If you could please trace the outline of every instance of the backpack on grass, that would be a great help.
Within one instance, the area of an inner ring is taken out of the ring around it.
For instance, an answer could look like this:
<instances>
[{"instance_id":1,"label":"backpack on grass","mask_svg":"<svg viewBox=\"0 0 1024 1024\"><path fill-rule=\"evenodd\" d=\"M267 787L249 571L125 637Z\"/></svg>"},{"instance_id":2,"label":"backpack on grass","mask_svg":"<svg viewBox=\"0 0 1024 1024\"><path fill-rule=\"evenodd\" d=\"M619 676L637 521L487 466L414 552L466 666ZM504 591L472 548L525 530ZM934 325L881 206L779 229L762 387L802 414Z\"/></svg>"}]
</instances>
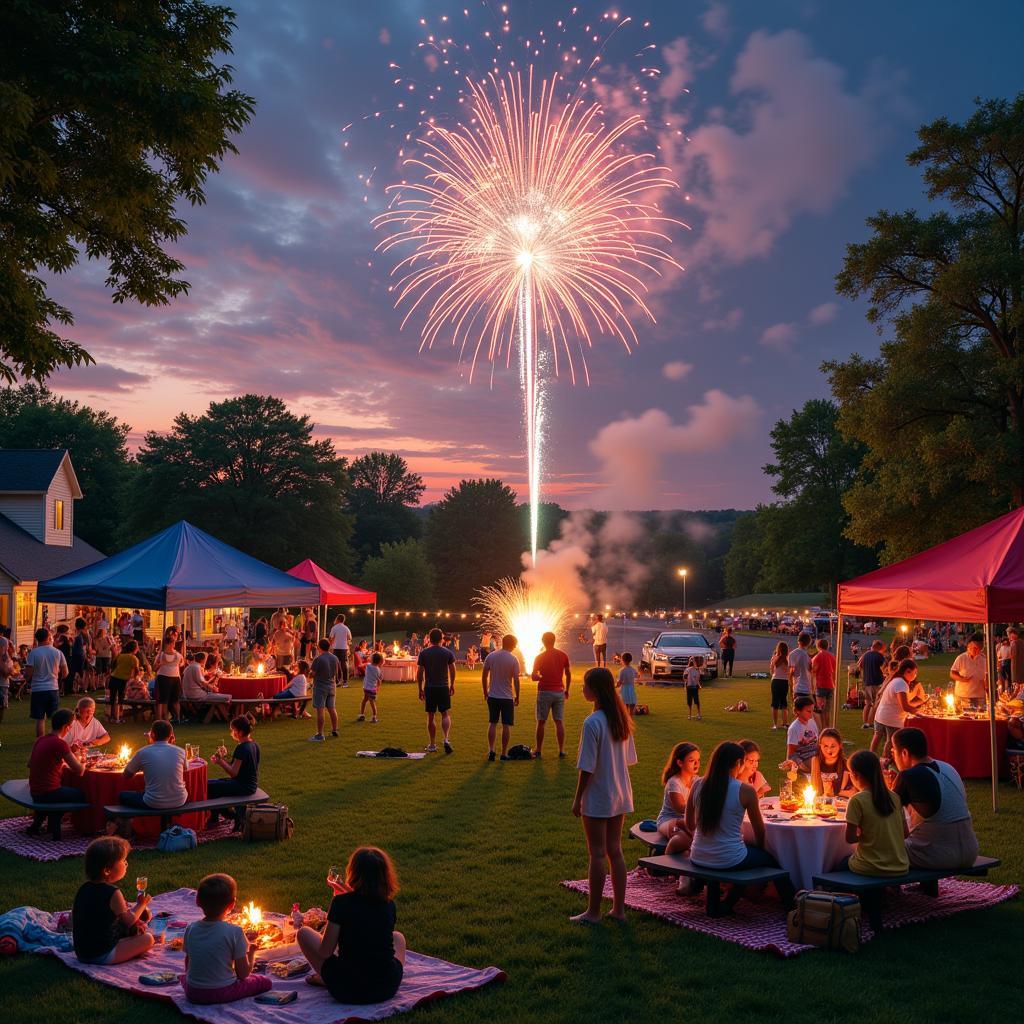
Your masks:
<instances>
[{"instance_id":1,"label":"backpack on grass","mask_svg":"<svg viewBox=\"0 0 1024 1024\"><path fill-rule=\"evenodd\" d=\"M246 804L243 837L246 841L268 840L279 841L292 837L294 831L294 822L288 815L288 806L270 803Z\"/></svg>"},{"instance_id":2,"label":"backpack on grass","mask_svg":"<svg viewBox=\"0 0 1024 1024\"><path fill-rule=\"evenodd\" d=\"M802 890L796 896L794 909L787 916L787 939L791 942L854 953L860 948L861 905L857 897L846 894Z\"/></svg>"}]
</instances>

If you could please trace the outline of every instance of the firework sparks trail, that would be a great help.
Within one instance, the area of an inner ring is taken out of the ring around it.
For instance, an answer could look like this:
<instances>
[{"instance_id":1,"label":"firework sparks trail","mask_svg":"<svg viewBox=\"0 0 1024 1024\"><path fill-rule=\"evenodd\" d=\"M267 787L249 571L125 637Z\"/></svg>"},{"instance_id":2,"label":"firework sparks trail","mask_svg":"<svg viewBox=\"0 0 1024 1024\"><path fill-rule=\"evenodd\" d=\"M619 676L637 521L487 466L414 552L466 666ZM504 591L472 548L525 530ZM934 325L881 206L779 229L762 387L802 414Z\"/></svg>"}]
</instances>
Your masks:
<instances>
[{"instance_id":1,"label":"firework sparks trail","mask_svg":"<svg viewBox=\"0 0 1024 1024\"><path fill-rule=\"evenodd\" d=\"M550 631L558 635L567 626L571 613L569 607L553 588L529 586L518 580L503 578L493 586L482 588L475 600L482 612L481 620L484 627L500 635L510 633L515 636L529 672L537 655L543 648L541 638L544 632Z\"/></svg>"},{"instance_id":2,"label":"firework sparks trail","mask_svg":"<svg viewBox=\"0 0 1024 1024\"><path fill-rule=\"evenodd\" d=\"M636 115L609 126L600 103L583 100L579 93L563 102L556 99L561 76L544 77L536 87L532 65L525 72L491 73L481 82L467 81L472 117L450 129L434 123L420 142L420 154L405 160L420 179L390 187L392 204L374 223L392 231L377 247L383 251L409 244L413 250L395 266L397 305L408 305L403 328L415 314L424 314L420 349L449 338L474 373L479 358L508 365L518 347L526 436L532 557L536 561L543 432L540 338L547 339L556 376L563 360L574 383L579 372L588 381L585 353L596 335L610 335L630 350L638 338L629 316L635 311L655 321L644 299L644 273L658 273L659 264L678 265L662 247L670 241L661 225L678 222L663 215L654 194L677 185L650 154L630 151L625 138L645 123Z\"/></svg>"}]
</instances>

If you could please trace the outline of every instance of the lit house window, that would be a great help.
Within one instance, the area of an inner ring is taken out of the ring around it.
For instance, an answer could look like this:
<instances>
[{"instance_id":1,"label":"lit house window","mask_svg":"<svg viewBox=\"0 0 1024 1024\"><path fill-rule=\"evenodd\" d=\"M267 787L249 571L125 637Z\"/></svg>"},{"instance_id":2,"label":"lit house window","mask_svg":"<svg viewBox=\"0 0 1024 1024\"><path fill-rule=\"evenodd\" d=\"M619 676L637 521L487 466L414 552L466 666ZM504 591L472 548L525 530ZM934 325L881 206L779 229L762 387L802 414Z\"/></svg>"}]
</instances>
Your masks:
<instances>
[{"instance_id":1,"label":"lit house window","mask_svg":"<svg viewBox=\"0 0 1024 1024\"><path fill-rule=\"evenodd\" d=\"M54 526L55 530L64 530L64 504L63 500L57 499L54 503Z\"/></svg>"},{"instance_id":2,"label":"lit house window","mask_svg":"<svg viewBox=\"0 0 1024 1024\"><path fill-rule=\"evenodd\" d=\"M24 628L33 626L35 622L36 610L35 606L34 595L31 591L17 590L15 594L16 610L16 626Z\"/></svg>"}]
</instances>

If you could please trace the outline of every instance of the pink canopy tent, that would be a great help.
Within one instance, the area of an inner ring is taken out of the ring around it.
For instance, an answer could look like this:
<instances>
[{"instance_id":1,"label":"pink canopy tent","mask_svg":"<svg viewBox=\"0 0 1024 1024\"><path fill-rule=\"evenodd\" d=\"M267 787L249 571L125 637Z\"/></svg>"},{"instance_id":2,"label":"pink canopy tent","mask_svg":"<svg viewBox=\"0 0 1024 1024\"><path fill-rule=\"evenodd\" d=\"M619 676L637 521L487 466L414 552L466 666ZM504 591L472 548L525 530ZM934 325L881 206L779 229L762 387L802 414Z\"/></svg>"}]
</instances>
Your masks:
<instances>
[{"instance_id":1,"label":"pink canopy tent","mask_svg":"<svg viewBox=\"0 0 1024 1024\"><path fill-rule=\"evenodd\" d=\"M325 620L327 606L332 604L337 605L373 605L373 639L375 643L377 613L376 612L377 594L357 587L343 581L329 573L310 559L306 559L287 571L289 575L316 585L320 588L319 606L325 609ZM323 630L326 631L326 621Z\"/></svg>"},{"instance_id":2,"label":"pink canopy tent","mask_svg":"<svg viewBox=\"0 0 1024 1024\"><path fill-rule=\"evenodd\" d=\"M886 616L984 623L989 681L989 710L991 737L993 810L997 810L998 758L995 722L996 670L992 623L1024 621L1024 508L1019 508L968 532L907 559L856 578L838 587L838 656L841 662L843 615Z\"/></svg>"}]
</instances>

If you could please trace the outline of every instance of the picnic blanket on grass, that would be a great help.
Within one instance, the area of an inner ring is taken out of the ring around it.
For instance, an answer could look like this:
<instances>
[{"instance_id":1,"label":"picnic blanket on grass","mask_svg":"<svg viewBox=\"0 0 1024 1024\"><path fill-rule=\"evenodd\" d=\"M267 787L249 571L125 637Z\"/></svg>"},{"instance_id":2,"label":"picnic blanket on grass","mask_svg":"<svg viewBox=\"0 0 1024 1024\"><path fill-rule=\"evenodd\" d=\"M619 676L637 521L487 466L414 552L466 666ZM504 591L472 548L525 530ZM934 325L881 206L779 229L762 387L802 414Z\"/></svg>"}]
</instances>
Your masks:
<instances>
[{"instance_id":1,"label":"picnic blanket on grass","mask_svg":"<svg viewBox=\"0 0 1024 1024\"><path fill-rule=\"evenodd\" d=\"M183 1013L209 1024L251 1024L255 1021L277 1024L340 1024L351 1021L378 1021L447 995L479 988L493 981L506 979L504 972L495 967L473 969L414 952L408 952L402 985L394 998L384 1003L359 1006L337 1003L324 989L306 984L303 977L288 979L272 978L274 990L298 992L298 1000L282 1006L258 1004L251 998L228 1004L208 1006L192 1004L186 998L180 984L158 988L147 986L138 981L140 975L167 970L184 973L184 953L170 950L166 943L156 946L143 958L116 965L88 965L80 963L72 952L62 946L38 947L33 951L55 955L67 965L102 983L148 997L171 1002ZM184 888L155 896L149 907L155 915L165 911L171 915L170 920L190 922L202 915L195 904L195 889ZM272 962L299 955L295 945L259 952L258 961ZM168 933L168 937L183 934L183 928Z\"/></svg>"},{"instance_id":2,"label":"picnic blanket on grass","mask_svg":"<svg viewBox=\"0 0 1024 1024\"><path fill-rule=\"evenodd\" d=\"M792 957L819 947L789 942L787 938L785 915L772 889L767 890L763 902L739 901L731 915L720 918L707 918L704 896L683 897L675 894L677 879L663 876L652 876L642 869L635 869L627 875L626 905L632 909L644 911L675 925L716 937L753 950L771 952L784 957ZM939 897L932 898L912 887L903 888L900 895L887 898L884 927L891 929L949 916L964 911L994 906L1017 895L1019 886L967 881L952 878L939 881ZM567 889L582 893L588 893L587 879L561 882ZM868 941L875 936L866 919L862 916L862 941ZM611 898L611 882L606 880L604 896Z\"/></svg>"},{"instance_id":3,"label":"picnic blanket on grass","mask_svg":"<svg viewBox=\"0 0 1024 1024\"><path fill-rule=\"evenodd\" d=\"M0 849L9 851L17 855L38 861L53 861L69 857L83 856L87 847L95 836L84 836L75 831L67 821L62 822L62 838L58 841L52 840L47 832L33 837L25 833L32 822L32 816L0 818ZM200 844L240 836L240 832L232 832L232 821L225 819L215 826L197 832L197 839ZM159 838L133 836L132 847L137 850L155 849Z\"/></svg>"},{"instance_id":4,"label":"picnic blanket on grass","mask_svg":"<svg viewBox=\"0 0 1024 1024\"><path fill-rule=\"evenodd\" d=\"M406 754L406 757L391 757L379 758L383 761L393 762L398 761L423 759L427 756L425 752L411 752ZM366 758L377 758L379 751L358 751L356 756Z\"/></svg>"}]
</instances>

